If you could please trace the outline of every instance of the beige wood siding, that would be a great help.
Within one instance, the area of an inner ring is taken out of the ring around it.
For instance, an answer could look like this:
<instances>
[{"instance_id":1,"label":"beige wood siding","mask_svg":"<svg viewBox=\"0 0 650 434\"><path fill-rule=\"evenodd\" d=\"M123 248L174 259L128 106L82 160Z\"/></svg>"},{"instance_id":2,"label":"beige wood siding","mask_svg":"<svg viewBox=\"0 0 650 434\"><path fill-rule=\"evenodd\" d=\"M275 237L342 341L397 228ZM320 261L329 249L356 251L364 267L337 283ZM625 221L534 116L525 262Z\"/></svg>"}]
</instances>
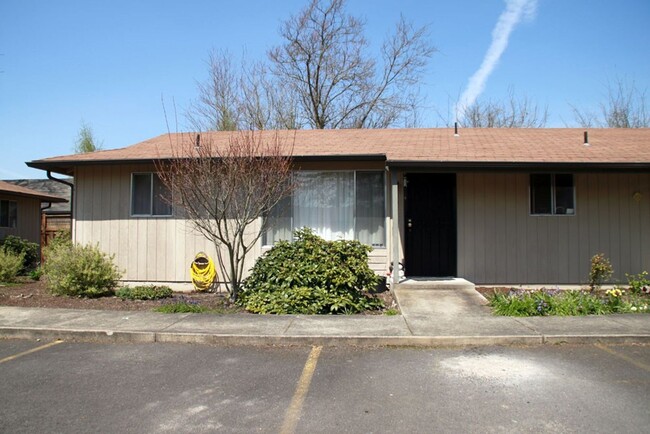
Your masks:
<instances>
[{"instance_id":1,"label":"beige wood siding","mask_svg":"<svg viewBox=\"0 0 650 434\"><path fill-rule=\"evenodd\" d=\"M17 223L15 228L0 227L0 241L10 235L17 236L30 241L40 244L40 220L41 216L40 205L40 199L17 196L6 194L0 194L0 200L7 200L17 202Z\"/></svg>"},{"instance_id":2,"label":"beige wood siding","mask_svg":"<svg viewBox=\"0 0 650 434\"><path fill-rule=\"evenodd\" d=\"M79 167L76 172L74 235L75 242L98 244L101 250L114 256L119 269L124 270L123 280L151 282L190 282L189 267L196 253L203 250L216 261L216 252L212 243L196 232L188 222L175 210L173 217L130 217L130 194L131 173L155 171L152 165L117 165L107 166ZM380 275L386 272L387 249L376 249L370 255L370 266ZM262 252L261 241L258 248L250 254L247 260L246 269L252 267L256 259ZM322 166L310 165L312 169L323 170Z\"/></svg>"},{"instance_id":3,"label":"beige wood siding","mask_svg":"<svg viewBox=\"0 0 650 434\"><path fill-rule=\"evenodd\" d=\"M576 194L576 214L572 216L530 216L529 211L529 173L480 173L458 173L457 179L458 219L458 275L476 283L491 284L570 284L585 283L588 277L590 258L597 253L605 253L610 259L615 270L614 280L626 283L625 273L638 273L643 270L650 270L650 174L598 173L579 173L574 175Z\"/></svg>"}]
</instances>

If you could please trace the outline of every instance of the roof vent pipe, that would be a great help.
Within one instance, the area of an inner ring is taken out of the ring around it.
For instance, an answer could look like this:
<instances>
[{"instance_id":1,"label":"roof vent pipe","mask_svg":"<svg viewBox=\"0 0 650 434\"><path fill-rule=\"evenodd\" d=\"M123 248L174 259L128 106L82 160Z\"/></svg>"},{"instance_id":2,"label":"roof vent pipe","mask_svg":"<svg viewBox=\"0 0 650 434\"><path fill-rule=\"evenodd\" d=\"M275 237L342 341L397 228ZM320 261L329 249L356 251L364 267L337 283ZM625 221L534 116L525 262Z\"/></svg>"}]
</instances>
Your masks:
<instances>
[{"instance_id":1,"label":"roof vent pipe","mask_svg":"<svg viewBox=\"0 0 650 434\"><path fill-rule=\"evenodd\" d=\"M195 147L196 149L200 148L200 134L197 134L196 136Z\"/></svg>"},{"instance_id":2,"label":"roof vent pipe","mask_svg":"<svg viewBox=\"0 0 650 434\"><path fill-rule=\"evenodd\" d=\"M454 125L454 136L457 137L459 136L458 129L458 122L455 122Z\"/></svg>"},{"instance_id":3,"label":"roof vent pipe","mask_svg":"<svg viewBox=\"0 0 650 434\"><path fill-rule=\"evenodd\" d=\"M584 141L583 145L586 146L590 146L588 139L588 131L584 131Z\"/></svg>"}]
</instances>

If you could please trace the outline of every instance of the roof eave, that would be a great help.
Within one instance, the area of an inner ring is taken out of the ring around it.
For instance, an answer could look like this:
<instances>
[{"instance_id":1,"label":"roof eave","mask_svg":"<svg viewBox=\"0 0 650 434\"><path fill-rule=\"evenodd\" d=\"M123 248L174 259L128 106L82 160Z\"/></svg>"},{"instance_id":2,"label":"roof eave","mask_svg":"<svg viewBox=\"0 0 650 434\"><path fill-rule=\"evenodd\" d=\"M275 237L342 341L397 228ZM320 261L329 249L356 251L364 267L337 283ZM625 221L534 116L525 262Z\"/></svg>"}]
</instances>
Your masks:
<instances>
[{"instance_id":1,"label":"roof eave","mask_svg":"<svg viewBox=\"0 0 650 434\"><path fill-rule=\"evenodd\" d=\"M387 166L391 168L401 169L426 170L434 169L443 170L517 170L535 171L536 170L557 170L590 171L596 170L601 171L646 171L650 169L650 162L540 162L514 162L492 161L488 162L478 161L425 161L403 160L387 160Z\"/></svg>"},{"instance_id":2,"label":"roof eave","mask_svg":"<svg viewBox=\"0 0 650 434\"><path fill-rule=\"evenodd\" d=\"M38 160L25 163L29 167L37 169L50 171L64 175L73 176L74 167L80 166L103 165L140 164L153 164L170 160L170 158L147 158L143 159L121 159L99 160L60 160L54 161ZM297 162L328 161L386 161L386 154L378 153L380 154L361 154L339 155L301 155L293 156L292 159Z\"/></svg>"}]
</instances>

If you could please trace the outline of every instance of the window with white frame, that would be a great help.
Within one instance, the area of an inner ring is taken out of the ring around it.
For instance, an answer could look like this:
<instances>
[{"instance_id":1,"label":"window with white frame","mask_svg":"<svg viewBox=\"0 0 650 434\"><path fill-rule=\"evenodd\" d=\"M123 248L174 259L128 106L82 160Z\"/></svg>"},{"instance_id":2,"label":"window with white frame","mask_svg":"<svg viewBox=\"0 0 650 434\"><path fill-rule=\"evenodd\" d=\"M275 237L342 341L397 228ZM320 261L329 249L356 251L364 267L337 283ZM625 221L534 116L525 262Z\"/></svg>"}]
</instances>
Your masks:
<instances>
[{"instance_id":1,"label":"window with white frame","mask_svg":"<svg viewBox=\"0 0 650 434\"><path fill-rule=\"evenodd\" d=\"M0 227L9 228L17 228L17 202L9 200L0 200Z\"/></svg>"},{"instance_id":2,"label":"window with white frame","mask_svg":"<svg viewBox=\"0 0 650 434\"><path fill-rule=\"evenodd\" d=\"M575 191L573 178L573 174L530 174L530 211L532 215L575 215Z\"/></svg>"},{"instance_id":3,"label":"window with white frame","mask_svg":"<svg viewBox=\"0 0 650 434\"><path fill-rule=\"evenodd\" d=\"M131 181L131 216L172 216L172 207L167 201L169 198L169 190L156 173L133 173Z\"/></svg>"},{"instance_id":4,"label":"window with white frame","mask_svg":"<svg viewBox=\"0 0 650 434\"><path fill-rule=\"evenodd\" d=\"M304 227L312 228L316 234L328 240L347 239L356 239L365 244L376 247L383 247L385 243L385 190L384 173L380 171L299 171L294 174L298 186L291 197L285 199L277 205L268 217L268 228L263 237L263 245L271 245L280 240L290 240L292 231Z\"/></svg>"}]
</instances>

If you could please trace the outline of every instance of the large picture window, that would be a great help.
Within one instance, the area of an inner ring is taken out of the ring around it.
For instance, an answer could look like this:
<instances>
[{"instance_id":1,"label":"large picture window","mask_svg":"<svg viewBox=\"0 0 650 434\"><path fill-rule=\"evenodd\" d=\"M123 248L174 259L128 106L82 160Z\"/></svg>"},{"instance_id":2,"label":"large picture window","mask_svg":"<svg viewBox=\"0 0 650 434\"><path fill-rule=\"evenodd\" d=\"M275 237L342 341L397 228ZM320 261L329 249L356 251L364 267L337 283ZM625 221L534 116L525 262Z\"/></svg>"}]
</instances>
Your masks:
<instances>
[{"instance_id":1,"label":"large picture window","mask_svg":"<svg viewBox=\"0 0 650 434\"><path fill-rule=\"evenodd\" d=\"M11 228L17 228L17 202L8 200L0 200L0 227Z\"/></svg>"},{"instance_id":2,"label":"large picture window","mask_svg":"<svg viewBox=\"0 0 650 434\"><path fill-rule=\"evenodd\" d=\"M530 211L532 215L575 215L575 192L574 188L573 175L569 174L530 174Z\"/></svg>"},{"instance_id":3,"label":"large picture window","mask_svg":"<svg viewBox=\"0 0 650 434\"><path fill-rule=\"evenodd\" d=\"M312 228L316 234L328 240L347 239L356 239L365 244L377 247L385 246L385 189L383 172L377 171L362 172L346 171L301 171L294 174L298 186L292 197L287 198L277 205L268 217L269 228L264 235L263 243L268 246L280 240L290 240L292 231L304 227Z\"/></svg>"},{"instance_id":4,"label":"large picture window","mask_svg":"<svg viewBox=\"0 0 650 434\"><path fill-rule=\"evenodd\" d=\"M133 173L131 185L131 216L172 216L172 207L166 200L168 197L168 189L156 173Z\"/></svg>"}]
</instances>

